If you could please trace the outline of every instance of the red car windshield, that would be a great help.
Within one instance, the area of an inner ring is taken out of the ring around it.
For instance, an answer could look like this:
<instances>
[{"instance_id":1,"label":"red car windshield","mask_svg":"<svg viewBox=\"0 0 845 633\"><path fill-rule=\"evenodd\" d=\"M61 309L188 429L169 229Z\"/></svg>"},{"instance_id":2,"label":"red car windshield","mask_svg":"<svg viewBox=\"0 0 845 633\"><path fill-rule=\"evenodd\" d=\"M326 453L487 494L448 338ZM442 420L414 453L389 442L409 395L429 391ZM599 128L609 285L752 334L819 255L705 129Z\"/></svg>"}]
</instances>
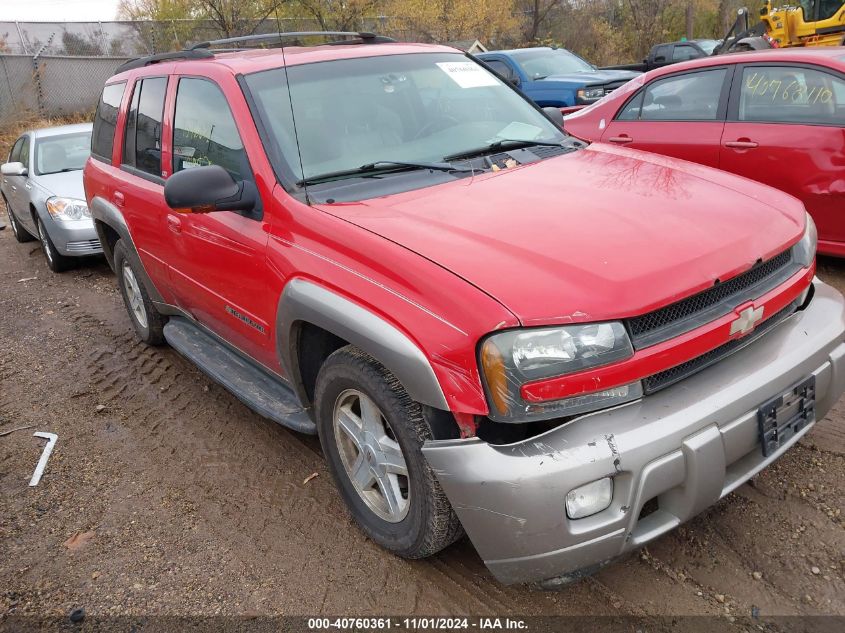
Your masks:
<instances>
[{"instance_id":1,"label":"red car windshield","mask_svg":"<svg viewBox=\"0 0 845 633\"><path fill-rule=\"evenodd\" d=\"M246 82L270 142L283 163L283 170L295 182L380 162L441 163L446 157L489 145L499 140L560 143L569 138L523 97L493 74L462 54L426 53L359 58L291 66L247 75Z\"/></svg>"}]
</instances>

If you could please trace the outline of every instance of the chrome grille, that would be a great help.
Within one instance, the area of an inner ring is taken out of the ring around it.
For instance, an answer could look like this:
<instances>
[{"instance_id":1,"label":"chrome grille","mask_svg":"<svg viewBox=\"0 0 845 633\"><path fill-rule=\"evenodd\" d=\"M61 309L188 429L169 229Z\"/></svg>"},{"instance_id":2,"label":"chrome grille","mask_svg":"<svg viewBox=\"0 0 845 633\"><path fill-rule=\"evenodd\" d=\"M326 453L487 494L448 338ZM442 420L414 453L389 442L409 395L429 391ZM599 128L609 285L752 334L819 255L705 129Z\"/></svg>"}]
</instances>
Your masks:
<instances>
[{"instance_id":1,"label":"chrome grille","mask_svg":"<svg viewBox=\"0 0 845 633\"><path fill-rule=\"evenodd\" d=\"M749 270L726 281L717 283L707 290L649 313L628 319L626 322L634 348L639 349L662 342L691 330L728 313L740 304L756 298L781 284L799 269L800 265L793 263L791 250L787 250L766 261L759 263Z\"/></svg>"}]
</instances>

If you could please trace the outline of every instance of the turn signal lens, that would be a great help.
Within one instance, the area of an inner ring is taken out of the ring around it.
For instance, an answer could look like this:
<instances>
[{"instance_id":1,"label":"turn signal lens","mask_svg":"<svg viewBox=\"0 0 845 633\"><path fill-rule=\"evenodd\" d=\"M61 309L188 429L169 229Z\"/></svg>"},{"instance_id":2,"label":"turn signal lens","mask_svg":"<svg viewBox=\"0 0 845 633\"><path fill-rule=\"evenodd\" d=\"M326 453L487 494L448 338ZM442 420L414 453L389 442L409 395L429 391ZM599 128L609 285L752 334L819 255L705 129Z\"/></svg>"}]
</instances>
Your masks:
<instances>
[{"instance_id":1,"label":"turn signal lens","mask_svg":"<svg viewBox=\"0 0 845 633\"><path fill-rule=\"evenodd\" d=\"M488 340L484 345L481 352L482 367L492 402L500 415L505 415L509 412L508 399L507 375L503 357L495 344Z\"/></svg>"}]
</instances>

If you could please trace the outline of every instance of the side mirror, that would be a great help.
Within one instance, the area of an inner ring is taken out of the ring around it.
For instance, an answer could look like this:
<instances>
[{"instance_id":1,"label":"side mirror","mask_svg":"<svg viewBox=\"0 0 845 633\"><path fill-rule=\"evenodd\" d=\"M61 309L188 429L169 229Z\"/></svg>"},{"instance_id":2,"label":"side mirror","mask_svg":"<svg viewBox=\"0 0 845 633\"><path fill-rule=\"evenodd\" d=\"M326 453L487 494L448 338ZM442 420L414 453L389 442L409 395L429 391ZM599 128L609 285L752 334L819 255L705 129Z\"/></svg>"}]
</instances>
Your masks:
<instances>
[{"instance_id":1,"label":"side mirror","mask_svg":"<svg viewBox=\"0 0 845 633\"><path fill-rule=\"evenodd\" d=\"M203 213L215 211L249 211L255 208L257 200L254 188L244 186L244 182L237 183L223 167L212 165L191 168L175 173L165 182L164 195L168 206L178 213Z\"/></svg>"},{"instance_id":2,"label":"side mirror","mask_svg":"<svg viewBox=\"0 0 845 633\"><path fill-rule=\"evenodd\" d=\"M9 176L23 176L27 175L27 168L20 162L10 162L4 164L0 167L0 171L2 175Z\"/></svg>"},{"instance_id":3,"label":"side mirror","mask_svg":"<svg viewBox=\"0 0 845 633\"><path fill-rule=\"evenodd\" d=\"M543 111L556 125L562 129L564 128L564 118L563 114L559 108L550 106L545 108L544 106Z\"/></svg>"}]
</instances>

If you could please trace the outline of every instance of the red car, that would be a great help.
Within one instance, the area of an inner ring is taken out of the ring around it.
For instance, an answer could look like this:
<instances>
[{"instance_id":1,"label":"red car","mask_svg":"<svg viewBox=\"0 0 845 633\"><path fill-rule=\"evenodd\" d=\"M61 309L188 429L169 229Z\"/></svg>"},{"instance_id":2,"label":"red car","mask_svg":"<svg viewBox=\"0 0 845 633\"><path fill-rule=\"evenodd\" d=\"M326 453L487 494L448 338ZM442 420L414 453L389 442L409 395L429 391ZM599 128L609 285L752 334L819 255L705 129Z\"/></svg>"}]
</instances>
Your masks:
<instances>
[{"instance_id":1,"label":"red car","mask_svg":"<svg viewBox=\"0 0 845 633\"><path fill-rule=\"evenodd\" d=\"M566 119L566 130L579 138L646 150L712 166L771 185L800 199L813 217L819 230L819 253L845 257L845 47L779 49L706 58L655 70L635 79L606 98Z\"/></svg>"},{"instance_id":2,"label":"red car","mask_svg":"<svg viewBox=\"0 0 845 633\"><path fill-rule=\"evenodd\" d=\"M350 34L334 44L222 52L209 46L133 61L107 82L99 104L84 179L88 202L137 336L152 346L166 341L257 412L292 429L319 435L327 465L355 521L372 540L398 555L420 559L448 546L465 531L494 575L503 582L570 582L659 536L708 507L783 454L835 403L845 389L845 302L838 292L815 279L816 229L799 201L774 189L707 167L602 144L589 146L561 132L560 123L466 54L443 46L392 43L368 34Z\"/></svg>"}]
</instances>

